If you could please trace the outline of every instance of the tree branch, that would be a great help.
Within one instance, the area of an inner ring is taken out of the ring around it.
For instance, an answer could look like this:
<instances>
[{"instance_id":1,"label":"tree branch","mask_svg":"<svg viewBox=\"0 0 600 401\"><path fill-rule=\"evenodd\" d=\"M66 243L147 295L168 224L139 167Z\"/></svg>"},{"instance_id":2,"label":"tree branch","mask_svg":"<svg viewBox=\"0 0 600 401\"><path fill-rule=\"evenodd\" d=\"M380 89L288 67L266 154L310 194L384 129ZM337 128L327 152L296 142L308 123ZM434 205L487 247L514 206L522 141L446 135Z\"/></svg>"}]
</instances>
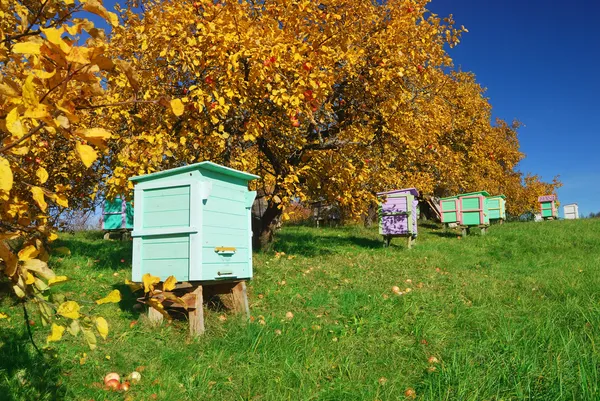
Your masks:
<instances>
[{"instance_id":1,"label":"tree branch","mask_svg":"<svg viewBox=\"0 0 600 401\"><path fill-rule=\"evenodd\" d=\"M25 135L14 142L5 146L1 148L0 149L0 153L3 153L12 148L19 145L19 144L23 142L39 131L45 126L45 123L41 122L37 127L33 128Z\"/></svg>"}]
</instances>

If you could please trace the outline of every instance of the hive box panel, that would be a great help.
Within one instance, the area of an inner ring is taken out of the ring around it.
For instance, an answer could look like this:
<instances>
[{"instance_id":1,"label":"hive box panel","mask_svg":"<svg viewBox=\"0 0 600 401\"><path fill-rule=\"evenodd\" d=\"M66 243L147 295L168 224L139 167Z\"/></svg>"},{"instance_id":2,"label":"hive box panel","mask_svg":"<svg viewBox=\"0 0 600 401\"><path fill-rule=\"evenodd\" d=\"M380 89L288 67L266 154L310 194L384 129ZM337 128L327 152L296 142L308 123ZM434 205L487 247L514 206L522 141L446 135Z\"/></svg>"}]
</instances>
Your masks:
<instances>
[{"instance_id":1,"label":"hive box panel","mask_svg":"<svg viewBox=\"0 0 600 401\"><path fill-rule=\"evenodd\" d=\"M144 274L149 273L163 280L172 275L179 281L198 281L233 280L248 279L252 277L251 221L250 210L256 193L248 190L248 181L259 177L208 162L192 165L134 178L135 215L133 261L132 274L134 281L140 281Z\"/></svg>"},{"instance_id":2,"label":"hive box panel","mask_svg":"<svg viewBox=\"0 0 600 401\"><path fill-rule=\"evenodd\" d=\"M112 230L129 229L133 229L133 209L130 203L123 200L119 197L118 197L113 200L105 200L103 204L102 217L102 229L108 231Z\"/></svg>"},{"instance_id":3,"label":"hive box panel","mask_svg":"<svg viewBox=\"0 0 600 401\"><path fill-rule=\"evenodd\" d=\"M441 221L445 224L454 223L458 223L460 208L459 204L458 197L449 197L440 199Z\"/></svg>"},{"instance_id":4,"label":"hive box panel","mask_svg":"<svg viewBox=\"0 0 600 401\"><path fill-rule=\"evenodd\" d=\"M460 206L460 225L470 226L487 225L489 224L489 218L487 211L486 197L481 195L476 195L464 196L459 196Z\"/></svg>"},{"instance_id":5,"label":"hive box panel","mask_svg":"<svg viewBox=\"0 0 600 401\"><path fill-rule=\"evenodd\" d=\"M496 196L491 196L487 198L487 204L489 219L492 220L505 220L506 218L505 195L498 195Z\"/></svg>"}]
</instances>

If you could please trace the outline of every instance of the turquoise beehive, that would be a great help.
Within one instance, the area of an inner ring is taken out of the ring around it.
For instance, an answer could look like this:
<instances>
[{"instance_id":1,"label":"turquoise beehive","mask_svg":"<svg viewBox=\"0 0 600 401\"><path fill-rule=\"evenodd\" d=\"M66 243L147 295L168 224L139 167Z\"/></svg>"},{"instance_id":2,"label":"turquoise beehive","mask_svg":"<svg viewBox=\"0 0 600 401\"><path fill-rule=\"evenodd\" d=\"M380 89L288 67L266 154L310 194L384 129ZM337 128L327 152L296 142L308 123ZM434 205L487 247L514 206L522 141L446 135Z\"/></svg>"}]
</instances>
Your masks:
<instances>
[{"instance_id":1,"label":"turquoise beehive","mask_svg":"<svg viewBox=\"0 0 600 401\"><path fill-rule=\"evenodd\" d=\"M251 217L251 208L257 192L248 190L248 182L260 177L255 175L232 169L210 162L203 162L160 172L130 178L134 183L134 214L132 280L140 282L144 274L149 273L163 280L172 275L179 281L243 280L252 278Z\"/></svg>"}]
</instances>

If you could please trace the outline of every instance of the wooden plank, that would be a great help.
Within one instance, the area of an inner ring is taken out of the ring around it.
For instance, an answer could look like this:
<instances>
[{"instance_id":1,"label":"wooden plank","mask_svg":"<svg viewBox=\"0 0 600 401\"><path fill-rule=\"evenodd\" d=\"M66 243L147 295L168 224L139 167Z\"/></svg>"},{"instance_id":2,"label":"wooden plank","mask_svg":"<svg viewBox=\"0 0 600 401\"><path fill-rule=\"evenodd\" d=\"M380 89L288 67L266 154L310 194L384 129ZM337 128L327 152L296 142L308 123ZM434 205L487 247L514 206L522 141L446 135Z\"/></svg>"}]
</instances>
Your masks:
<instances>
[{"instance_id":1,"label":"wooden plank","mask_svg":"<svg viewBox=\"0 0 600 401\"><path fill-rule=\"evenodd\" d=\"M233 306L234 312L240 314L244 314L247 319L251 318L250 317L249 304L248 304L246 283L243 280L233 287L231 291L232 295Z\"/></svg>"},{"instance_id":2,"label":"wooden plank","mask_svg":"<svg viewBox=\"0 0 600 401\"><path fill-rule=\"evenodd\" d=\"M154 308L150 306L148 306L148 318L150 322L152 325L157 326L161 324L163 320L163 315Z\"/></svg>"},{"instance_id":3,"label":"wooden plank","mask_svg":"<svg viewBox=\"0 0 600 401\"><path fill-rule=\"evenodd\" d=\"M189 310L188 317L189 315L190 335L193 336L198 336L204 334L205 330L204 322L203 299L203 287L199 285L191 294L195 296L194 303L194 309Z\"/></svg>"}]
</instances>

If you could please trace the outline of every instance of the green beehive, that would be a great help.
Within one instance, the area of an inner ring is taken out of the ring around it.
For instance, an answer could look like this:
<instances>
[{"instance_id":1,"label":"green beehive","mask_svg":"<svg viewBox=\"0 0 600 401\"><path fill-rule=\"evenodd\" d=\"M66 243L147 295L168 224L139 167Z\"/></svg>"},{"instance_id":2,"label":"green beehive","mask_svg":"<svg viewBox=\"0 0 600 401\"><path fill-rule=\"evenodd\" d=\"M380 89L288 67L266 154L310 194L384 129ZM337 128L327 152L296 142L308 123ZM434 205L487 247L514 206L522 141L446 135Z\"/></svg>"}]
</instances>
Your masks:
<instances>
[{"instance_id":1,"label":"green beehive","mask_svg":"<svg viewBox=\"0 0 600 401\"><path fill-rule=\"evenodd\" d=\"M540 204L540 211L542 219L556 219L558 216L558 210L556 206L556 201L557 199L555 195L547 195L538 197L538 201Z\"/></svg>"},{"instance_id":2,"label":"green beehive","mask_svg":"<svg viewBox=\"0 0 600 401\"><path fill-rule=\"evenodd\" d=\"M441 198L440 200L441 222L445 224L457 223L459 218L459 213L460 209L459 205L458 196L453 196L451 197Z\"/></svg>"},{"instance_id":3,"label":"green beehive","mask_svg":"<svg viewBox=\"0 0 600 401\"><path fill-rule=\"evenodd\" d=\"M497 195L495 196L489 196L487 199L487 204L489 219L491 221L498 221L502 222L506 219L505 202L505 195Z\"/></svg>"},{"instance_id":4,"label":"green beehive","mask_svg":"<svg viewBox=\"0 0 600 401\"><path fill-rule=\"evenodd\" d=\"M489 217L487 199L490 195L485 191L479 191L477 192L467 193L458 195L459 205L459 216L458 223L462 226L485 226L489 225Z\"/></svg>"},{"instance_id":5,"label":"green beehive","mask_svg":"<svg viewBox=\"0 0 600 401\"><path fill-rule=\"evenodd\" d=\"M248 191L248 182L259 177L257 176L208 162L195 164L129 179L135 183L134 192L135 216L134 220L132 277L134 281L141 281L144 274L149 273L163 280L172 275L179 281L249 280L252 276L251 217L251 208L257 192Z\"/></svg>"},{"instance_id":6,"label":"green beehive","mask_svg":"<svg viewBox=\"0 0 600 401\"><path fill-rule=\"evenodd\" d=\"M133 229L133 209L131 203L126 201L120 197L117 197L113 200L105 200L103 204L102 219L102 228L106 231L128 229Z\"/></svg>"}]
</instances>

